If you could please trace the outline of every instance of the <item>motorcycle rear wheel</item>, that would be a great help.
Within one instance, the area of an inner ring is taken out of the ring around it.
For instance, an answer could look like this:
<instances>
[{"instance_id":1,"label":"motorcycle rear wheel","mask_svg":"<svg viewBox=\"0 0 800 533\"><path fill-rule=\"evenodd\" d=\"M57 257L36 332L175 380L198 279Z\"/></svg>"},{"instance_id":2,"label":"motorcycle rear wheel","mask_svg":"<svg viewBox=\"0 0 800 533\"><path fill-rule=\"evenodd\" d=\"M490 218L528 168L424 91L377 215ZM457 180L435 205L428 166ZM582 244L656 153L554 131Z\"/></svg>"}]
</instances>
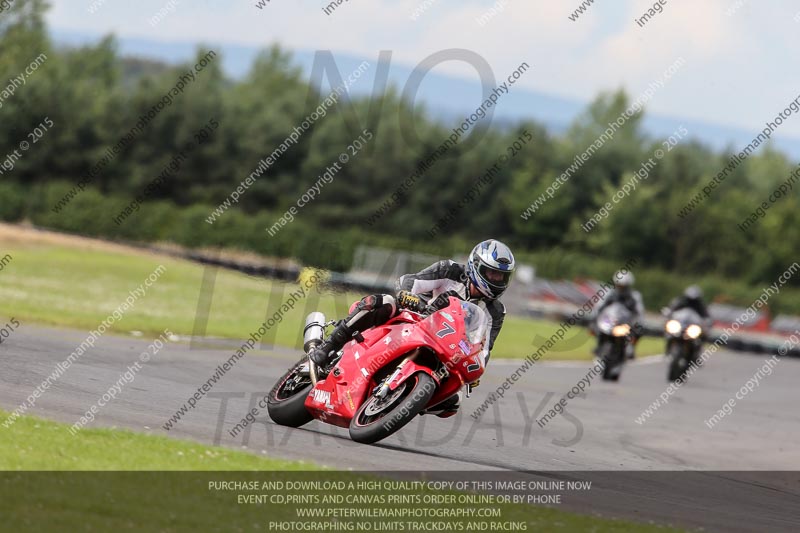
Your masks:
<instances>
[{"instance_id":1,"label":"motorcycle rear wheel","mask_svg":"<svg viewBox=\"0 0 800 533\"><path fill-rule=\"evenodd\" d=\"M360 443L371 444L390 436L411 421L418 413L424 409L436 391L436 384L432 377L423 372L417 372L404 381L394 392L390 392L383 406L376 396L370 396L359 408L350 422L349 433L352 440Z\"/></svg>"}]
</instances>

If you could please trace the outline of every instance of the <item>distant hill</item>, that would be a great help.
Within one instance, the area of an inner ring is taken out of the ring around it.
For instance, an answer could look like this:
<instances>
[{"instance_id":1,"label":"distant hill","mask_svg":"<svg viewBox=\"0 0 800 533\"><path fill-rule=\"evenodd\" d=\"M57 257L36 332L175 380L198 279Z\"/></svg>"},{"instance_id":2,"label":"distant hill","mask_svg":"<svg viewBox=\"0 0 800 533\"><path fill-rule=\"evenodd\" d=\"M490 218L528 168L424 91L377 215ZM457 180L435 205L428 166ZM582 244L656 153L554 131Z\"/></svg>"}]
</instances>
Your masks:
<instances>
[{"instance_id":1,"label":"distant hill","mask_svg":"<svg viewBox=\"0 0 800 533\"><path fill-rule=\"evenodd\" d=\"M169 69L170 65L166 62L159 60L134 56L126 56L122 58L123 68L123 85L126 87L132 87L140 78L152 75L158 75Z\"/></svg>"},{"instance_id":2,"label":"distant hill","mask_svg":"<svg viewBox=\"0 0 800 533\"><path fill-rule=\"evenodd\" d=\"M502 127L523 119L534 119L555 132L562 132L589 103L527 89L516 88L504 96L496 109L494 123ZM453 77L432 72L426 76L417 97L432 115L448 123L460 122L464 115L473 111L480 100L481 91L477 80ZM724 126L713 123L647 113L643 122L644 130L656 137L667 137L681 125L685 126L693 137L717 149L733 148L736 152L749 143L758 132ZM159 68L158 62L174 63L192 59L197 48L197 43L177 42L130 38L118 38L121 54L135 57L133 67L144 58L152 58L154 62L140 67ZM214 49L223 53L224 68L227 74L235 78L244 76L260 48L229 44L213 45ZM343 77L352 72L366 59L372 66L371 72L350 89L353 95L369 94L372 90L372 76L375 72L378 57L358 57L342 53L334 53L336 63ZM97 41L101 36L54 30L52 34L56 43L75 46ZM400 88L404 86L414 68L393 61L390 66L389 81ZM794 158L800 158L800 139L783 136L775 139L774 146ZM314 62L315 51L294 50L294 60L308 74Z\"/></svg>"}]
</instances>

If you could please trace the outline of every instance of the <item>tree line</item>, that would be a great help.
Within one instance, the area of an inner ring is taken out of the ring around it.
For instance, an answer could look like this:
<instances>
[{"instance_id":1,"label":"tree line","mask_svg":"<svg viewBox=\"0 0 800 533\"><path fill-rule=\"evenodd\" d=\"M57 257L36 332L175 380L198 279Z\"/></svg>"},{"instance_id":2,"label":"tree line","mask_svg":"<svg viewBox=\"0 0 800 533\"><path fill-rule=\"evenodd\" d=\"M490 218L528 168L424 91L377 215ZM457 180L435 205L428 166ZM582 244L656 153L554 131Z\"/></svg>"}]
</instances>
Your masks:
<instances>
[{"instance_id":1,"label":"tree line","mask_svg":"<svg viewBox=\"0 0 800 533\"><path fill-rule=\"evenodd\" d=\"M409 187L400 186L451 135L452 126L421 105L408 102L396 86L373 98L343 96L312 124L212 225L205 220L330 94L306 80L289 52L276 45L261 51L244 78L230 79L222 70L223 51L200 45L194 60L180 65L120 56L113 35L79 48L59 48L51 41L44 22L45 0L26 0L12 4L0 23L0 79L15 79L43 54L47 57L12 92L1 96L0 159L7 160L34 131L34 141L0 177L0 218L93 235L140 241L171 241L188 246L220 246L252 250L268 256L286 257L341 270L348 269L356 245L373 244L444 254L465 253L473 243L491 236L508 242L523 260L534 261L542 275L607 277L613 265L637 257L656 301L666 300L682 284L697 279L720 298L743 301L751 289L770 283L794 261L800 245L798 194L791 177L799 166L768 143L730 172L725 182L686 216L678 214L742 147L717 151L688 135L674 143L648 135L642 128L643 109L577 169L533 216L521 216L631 103L623 89L600 94L564 132L556 134L533 120L478 128L452 146ZM299 210L293 220L272 237L266 232L353 142L363 125L373 135L366 148L346 162L316 200ZM666 141L670 148L632 192L588 232L581 228ZM543 260L554 248L575 260L551 272ZM158 105L159 111L130 142L119 142ZM174 95L177 81L191 71L195 78ZM490 186L474 186L493 167ZM82 176L92 174L92 181L78 188ZM320 247L332 247L337 253L319 254ZM431 227L442 228L431 238ZM462 199L471 190L468 206Z\"/></svg>"}]
</instances>

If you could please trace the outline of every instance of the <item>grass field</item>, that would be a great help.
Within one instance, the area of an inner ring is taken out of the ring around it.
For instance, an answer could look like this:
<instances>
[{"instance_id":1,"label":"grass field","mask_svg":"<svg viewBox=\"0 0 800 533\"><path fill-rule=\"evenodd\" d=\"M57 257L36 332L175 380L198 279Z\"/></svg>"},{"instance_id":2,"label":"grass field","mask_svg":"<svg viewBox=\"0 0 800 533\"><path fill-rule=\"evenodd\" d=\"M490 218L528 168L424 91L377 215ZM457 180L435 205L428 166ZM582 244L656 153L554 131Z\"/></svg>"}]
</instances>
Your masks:
<instances>
[{"instance_id":1,"label":"grass field","mask_svg":"<svg viewBox=\"0 0 800 533\"><path fill-rule=\"evenodd\" d=\"M375 480L367 474L325 470L312 464L272 459L238 451L118 430L87 429L71 437L67 425L24 416L10 428L0 432L0 470L29 472L0 472L0 531L225 531L265 531L269 520L297 520L296 505L246 505L237 501L237 495L251 492L210 490L209 481L339 480L344 481ZM675 529L572 514L557 509L517 504L498 504L504 521L525 521L529 531L591 531L599 533L671 532ZM0 410L0 419L9 414ZM431 494L423 490L417 494Z\"/></svg>"},{"instance_id":2,"label":"grass field","mask_svg":"<svg viewBox=\"0 0 800 533\"><path fill-rule=\"evenodd\" d=\"M279 460L221 447L212 447L165 437L141 434L119 429L83 429L74 436L69 433L69 425L22 415L8 428L0 429L0 471L61 470L96 470L211 471L264 470L314 470L322 468L309 463ZM0 410L0 419L6 420L10 413Z\"/></svg>"},{"instance_id":3,"label":"grass field","mask_svg":"<svg viewBox=\"0 0 800 533\"><path fill-rule=\"evenodd\" d=\"M136 330L155 337L167 328L176 334L191 335L195 324L205 267L196 263L91 240L53 236L42 237L35 231L4 226L0 232L0 256L12 257L0 272L0 315L17 318L23 325L30 322L89 330L95 329L161 264L167 269L138 301L113 326L111 331L124 335ZM205 334L212 337L245 338L286 301L290 293L298 290L298 284L252 277L220 268L217 273L213 291L209 291L211 305ZM362 296L355 293L321 293L311 289L264 338L271 344L299 348L303 321L308 312L319 309L329 318L345 316L350 303ZM550 337L557 328L556 323L509 316L493 350L493 358L522 358L537 350L543 339ZM594 340L583 328L575 327L543 359L590 359ZM644 338L639 346L639 355L661 353L663 344L662 340Z\"/></svg>"}]
</instances>

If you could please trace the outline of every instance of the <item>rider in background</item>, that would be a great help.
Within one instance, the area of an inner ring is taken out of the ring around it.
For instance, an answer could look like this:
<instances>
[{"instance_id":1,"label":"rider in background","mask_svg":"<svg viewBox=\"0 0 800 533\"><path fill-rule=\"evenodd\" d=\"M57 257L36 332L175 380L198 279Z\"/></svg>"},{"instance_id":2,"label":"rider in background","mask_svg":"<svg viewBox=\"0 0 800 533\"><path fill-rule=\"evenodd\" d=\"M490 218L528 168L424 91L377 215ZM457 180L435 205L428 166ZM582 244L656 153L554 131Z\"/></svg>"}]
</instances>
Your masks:
<instances>
[{"instance_id":1,"label":"rider in background","mask_svg":"<svg viewBox=\"0 0 800 533\"><path fill-rule=\"evenodd\" d=\"M614 274L614 288L600 304L595 311L595 318L600 315L601 311L606 307L616 302L622 303L633 315L630 337L632 341L628 344L628 348L627 358L632 359L635 357L635 346L641 336L643 327L642 322L645 310L642 296L640 292L633 289L635 279L632 273L628 271L619 271ZM597 327L594 323L592 327Z\"/></svg>"},{"instance_id":2,"label":"rider in background","mask_svg":"<svg viewBox=\"0 0 800 533\"><path fill-rule=\"evenodd\" d=\"M688 308L693 310L698 313L703 320L703 336L705 339L707 332L711 327L712 323L708 309L704 301L702 289L698 285L693 285L686 288L683 295L677 297L672 300L668 307L662 308L662 315L669 316L674 312L680 309Z\"/></svg>"},{"instance_id":3,"label":"rider in background","mask_svg":"<svg viewBox=\"0 0 800 533\"><path fill-rule=\"evenodd\" d=\"M397 297L385 294L367 296L351 307L350 314L338 323L326 340L309 354L316 365L325 366L355 333L384 323L396 315L400 307L420 312L431 312L448 305L450 295L469 301L483 302L492 321L488 350L491 350L503 324L506 312L505 307L498 299L506 289L516 266L514 257L510 249L503 243L490 239L480 243L473 248L465 265L449 260L439 261L417 273L402 275L396 283ZM444 417L455 415L460 403L460 393L424 412ZM486 362L490 359L487 353Z\"/></svg>"},{"instance_id":4,"label":"rider in background","mask_svg":"<svg viewBox=\"0 0 800 533\"><path fill-rule=\"evenodd\" d=\"M697 312L703 319L709 319L710 317L707 307L704 301L702 289L698 285L693 285L686 288L682 296L674 298L665 311L665 315L683 308L690 308Z\"/></svg>"}]
</instances>

